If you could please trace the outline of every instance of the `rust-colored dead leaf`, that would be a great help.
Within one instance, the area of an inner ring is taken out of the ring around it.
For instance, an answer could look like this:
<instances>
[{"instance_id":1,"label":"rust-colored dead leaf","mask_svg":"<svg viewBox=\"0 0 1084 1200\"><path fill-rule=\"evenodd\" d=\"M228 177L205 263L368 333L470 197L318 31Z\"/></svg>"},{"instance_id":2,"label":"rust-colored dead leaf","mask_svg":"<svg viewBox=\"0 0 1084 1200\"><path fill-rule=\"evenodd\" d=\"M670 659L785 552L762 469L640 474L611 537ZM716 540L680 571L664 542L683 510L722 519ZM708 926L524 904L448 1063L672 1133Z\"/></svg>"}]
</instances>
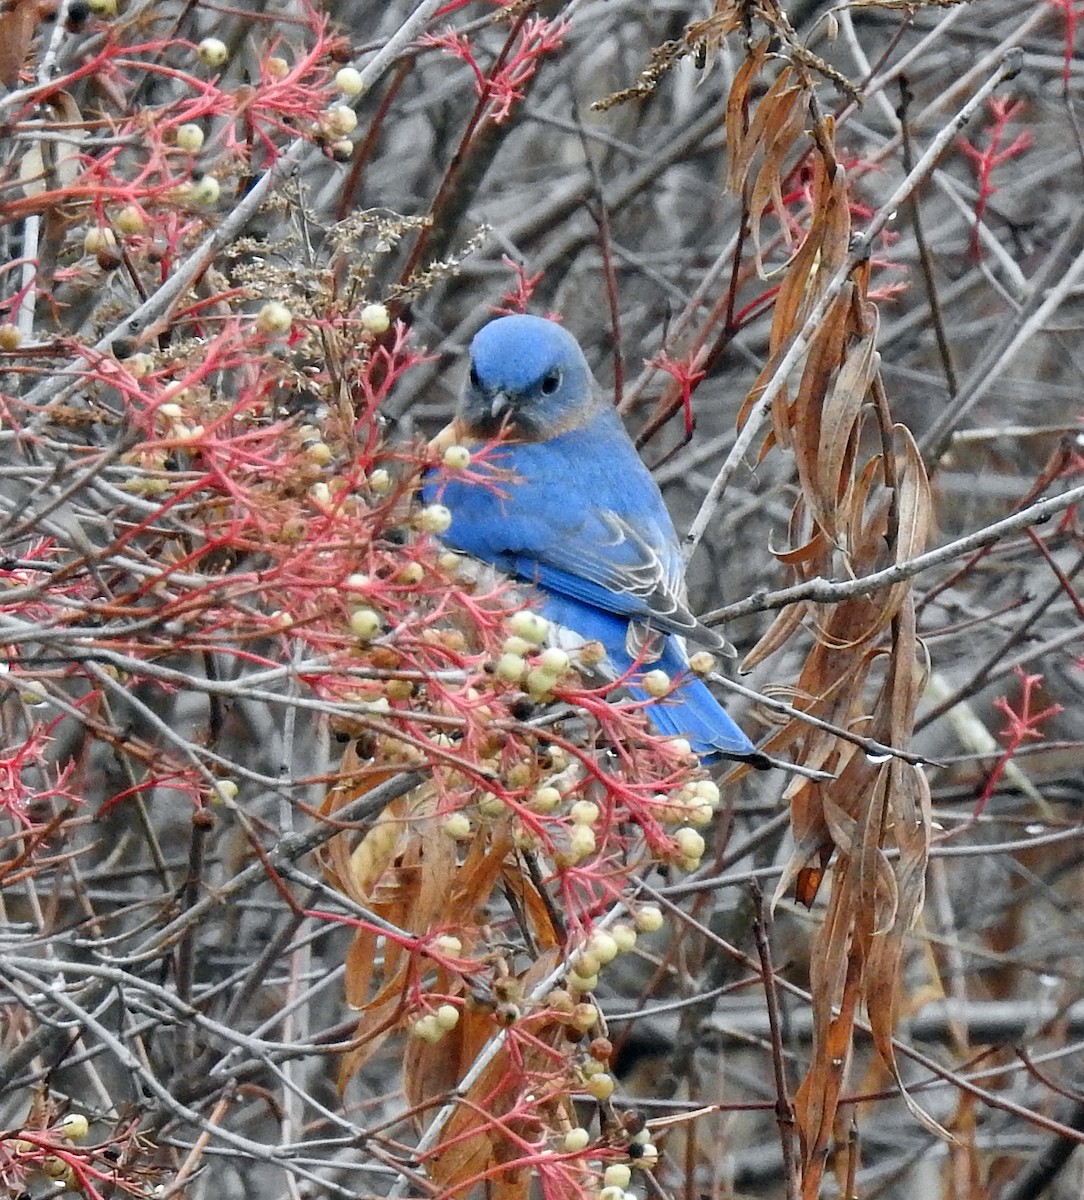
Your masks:
<instances>
[{"instance_id":1,"label":"rust-colored dead leaf","mask_svg":"<svg viewBox=\"0 0 1084 1200\"><path fill-rule=\"evenodd\" d=\"M19 81L19 76L26 60L39 23L47 16L55 15L57 5L55 0L13 0L0 11L0 82L9 88L15 88Z\"/></svg>"}]
</instances>

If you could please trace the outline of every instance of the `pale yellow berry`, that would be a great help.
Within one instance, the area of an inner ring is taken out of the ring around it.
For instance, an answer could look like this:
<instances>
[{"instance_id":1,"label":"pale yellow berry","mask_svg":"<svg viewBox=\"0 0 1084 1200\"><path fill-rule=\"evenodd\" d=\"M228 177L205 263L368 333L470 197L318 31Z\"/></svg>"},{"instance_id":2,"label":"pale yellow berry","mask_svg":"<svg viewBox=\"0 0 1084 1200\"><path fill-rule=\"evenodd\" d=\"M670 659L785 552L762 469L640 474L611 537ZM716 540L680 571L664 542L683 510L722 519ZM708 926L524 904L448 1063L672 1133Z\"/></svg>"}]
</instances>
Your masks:
<instances>
[{"instance_id":1,"label":"pale yellow berry","mask_svg":"<svg viewBox=\"0 0 1084 1200\"><path fill-rule=\"evenodd\" d=\"M577 1153L587 1147L590 1143L590 1135L587 1129L579 1126L572 1128L565 1134L562 1145L563 1150L568 1153Z\"/></svg>"},{"instance_id":2,"label":"pale yellow berry","mask_svg":"<svg viewBox=\"0 0 1084 1200\"><path fill-rule=\"evenodd\" d=\"M569 656L564 650L557 647L549 647L539 656L538 665L540 669L555 677L559 677L568 670L570 663Z\"/></svg>"},{"instance_id":3,"label":"pale yellow berry","mask_svg":"<svg viewBox=\"0 0 1084 1200\"><path fill-rule=\"evenodd\" d=\"M382 626L381 615L369 608L360 608L353 611L350 616L349 621L351 632L357 637L363 640L370 640L378 634Z\"/></svg>"},{"instance_id":4,"label":"pale yellow berry","mask_svg":"<svg viewBox=\"0 0 1084 1200\"><path fill-rule=\"evenodd\" d=\"M239 792L239 788L237 783L230 779L223 779L215 782L213 799L215 799L219 802L232 802L237 796Z\"/></svg>"},{"instance_id":5,"label":"pale yellow berry","mask_svg":"<svg viewBox=\"0 0 1084 1200\"><path fill-rule=\"evenodd\" d=\"M529 829L519 825L514 831L513 836L513 840L515 847L519 850L526 852L537 850L540 845L538 837Z\"/></svg>"},{"instance_id":6,"label":"pale yellow berry","mask_svg":"<svg viewBox=\"0 0 1084 1200\"><path fill-rule=\"evenodd\" d=\"M87 0L87 6L91 13L101 18L108 18L116 15L117 11L117 5L116 0Z\"/></svg>"},{"instance_id":7,"label":"pale yellow berry","mask_svg":"<svg viewBox=\"0 0 1084 1200\"><path fill-rule=\"evenodd\" d=\"M444 465L449 468L459 470L466 469L471 463L471 453L467 447L460 445L453 445L446 448L442 456Z\"/></svg>"},{"instance_id":8,"label":"pale yellow berry","mask_svg":"<svg viewBox=\"0 0 1084 1200\"><path fill-rule=\"evenodd\" d=\"M528 672L528 665L525 659L515 654L505 653L500 656L496 665L496 674L498 678L507 683L520 683Z\"/></svg>"},{"instance_id":9,"label":"pale yellow berry","mask_svg":"<svg viewBox=\"0 0 1084 1200\"><path fill-rule=\"evenodd\" d=\"M51 1155L44 1158L41 1164L41 1171L52 1179L59 1179L65 1176L68 1170L68 1164L63 1160L56 1156Z\"/></svg>"},{"instance_id":10,"label":"pale yellow berry","mask_svg":"<svg viewBox=\"0 0 1084 1200\"><path fill-rule=\"evenodd\" d=\"M360 314L360 321L364 329L370 333L377 335L385 333L390 327L390 316L385 304L370 304L363 307Z\"/></svg>"},{"instance_id":11,"label":"pale yellow berry","mask_svg":"<svg viewBox=\"0 0 1084 1200\"><path fill-rule=\"evenodd\" d=\"M570 964L572 972L578 976L585 977L597 976L602 962L590 950L584 949L577 952Z\"/></svg>"},{"instance_id":12,"label":"pale yellow berry","mask_svg":"<svg viewBox=\"0 0 1084 1200\"><path fill-rule=\"evenodd\" d=\"M456 841L464 841L470 839L473 834L473 826L468 816L462 812L456 812L445 818L442 824L442 829L445 834Z\"/></svg>"},{"instance_id":13,"label":"pale yellow berry","mask_svg":"<svg viewBox=\"0 0 1084 1200\"><path fill-rule=\"evenodd\" d=\"M80 1113L70 1113L61 1120L59 1127L64 1136L73 1141L79 1141L86 1137L89 1131L89 1123L87 1117Z\"/></svg>"},{"instance_id":14,"label":"pale yellow berry","mask_svg":"<svg viewBox=\"0 0 1084 1200\"><path fill-rule=\"evenodd\" d=\"M611 1187L627 1188L631 1181L631 1169L626 1163L611 1163L604 1171L603 1181L605 1186Z\"/></svg>"},{"instance_id":15,"label":"pale yellow berry","mask_svg":"<svg viewBox=\"0 0 1084 1200\"><path fill-rule=\"evenodd\" d=\"M556 988L547 994L544 1002L546 1007L550 1008L564 1015L570 1015L573 1011L575 1006L571 996L567 990L562 988Z\"/></svg>"},{"instance_id":16,"label":"pale yellow berry","mask_svg":"<svg viewBox=\"0 0 1084 1200\"><path fill-rule=\"evenodd\" d=\"M684 813L684 819L694 826L705 827L712 821L715 812L709 804L694 802L686 807Z\"/></svg>"},{"instance_id":17,"label":"pale yellow berry","mask_svg":"<svg viewBox=\"0 0 1084 1200\"><path fill-rule=\"evenodd\" d=\"M204 141L204 133L200 126L190 123L186 123L177 127L175 135L176 143L179 148L190 153L196 153L202 148Z\"/></svg>"},{"instance_id":18,"label":"pale yellow berry","mask_svg":"<svg viewBox=\"0 0 1084 1200\"><path fill-rule=\"evenodd\" d=\"M532 774L530 766L524 762L517 762L510 767L506 776L507 783L510 788L524 788L531 782Z\"/></svg>"},{"instance_id":19,"label":"pale yellow berry","mask_svg":"<svg viewBox=\"0 0 1084 1200\"><path fill-rule=\"evenodd\" d=\"M377 468L371 472L368 478L369 486L374 493L383 494L388 492L392 485L392 479L388 471L383 468Z\"/></svg>"},{"instance_id":20,"label":"pale yellow berry","mask_svg":"<svg viewBox=\"0 0 1084 1200\"><path fill-rule=\"evenodd\" d=\"M225 64L230 56L226 44L217 38L207 37L200 42L197 48L197 52L202 62L211 67L219 67Z\"/></svg>"},{"instance_id":21,"label":"pale yellow berry","mask_svg":"<svg viewBox=\"0 0 1084 1200\"><path fill-rule=\"evenodd\" d=\"M528 671L524 681L527 691L534 700L541 701L549 698L552 694L555 681L554 676L540 669L536 668Z\"/></svg>"},{"instance_id":22,"label":"pale yellow berry","mask_svg":"<svg viewBox=\"0 0 1084 1200\"><path fill-rule=\"evenodd\" d=\"M353 96L359 95L363 88L363 78L357 69L348 66L342 68L336 73L334 82L336 87L342 94Z\"/></svg>"},{"instance_id":23,"label":"pale yellow berry","mask_svg":"<svg viewBox=\"0 0 1084 1200\"><path fill-rule=\"evenodd\" d=\"M11 351L17 349L21 342L21 333L16 325L9 323L4 323L0 325L0 350L7 351Z\"/></svg>"},{"instance_id":24,"label":"pale yellow berry","mask_svg":"<svg viewBox=\"0 0 1084 1200\"><path fill-rule=\"evenodd\" d=\"M399 570L395 575L396 582L410 586L415 586L422 581L425 576L425 571L423 566L416 561L412 561Z\"/></svg>"},{"instance_id":25,"label":"pale yellow berry","mask_svg":"<svg viewBox=\"0 0 1084 1200\"><path fill-rule=\"evenodd\" d=\"M221 188L217 179L210 175L203 175L199 180L193 182L189 195L192 202L203 207L211 207L218 203L221 193Z\"/></svg>"},{"instance_id":26,"label":"pale yellow berry","mask_svg":"<svg viewBox=\"0 0 1084 1200\"><path fill-rule=\"evenodd\" d=\"M328 148L332 156L336 161L343 162L349 161L353 156L355 148L354 144L349 138L337 139L328 143Z\"/></svg>"},{"instance_id":27,"label":"pale yellow berry","mask_svg":"<svg viewBox=\"0 0 1084 1200\"><path fill-rule=\"evenodd\" d=\"M429 1014L416 1020L411 1029L412 1036L432 1044L439 1042L443 1037L445 1032L438 1023L434 1015Z\"/></svg>"},{"instance_id":28,"label":"pale yellow berry","mask_svg":"<svg viewBox=\"0 0 1084 1200\"><path fill-rule=\"evenodd\" d=\"M516 636L505 638L502 648L504 652L522 657L530 653L535 649L534 645L523 638Z\"/></svg>"},{"instance_id":29,"label":"pale yellow berry","mask_svg":"<svg viewBox=\"0 0 1084 1200\"><path fill-rule=\"evenodd\" d=\"M385 689L388 696L391 699L400 701L408 699L414 694L415 686L411 681L403 679L389 679L385 685Z\"/></svg>"},{"instance_id":30,"label":"pale yellow berry","mask_svg":"<svg viewBox=\"0 0 1084 1200\"><path fill-rule=\"evenodd\" d=\"M671 680L669 675L664 671L656 669L648 672L643 676L642 683L643 688L650 696L658 698L667 694L671 687Z\"/></svg>"},{"instance_id":31,"label":"pale yellow berry","mask_svg":"<svg viewBox=\"0 0 1084 1200\"><path fill-rule=\"evenodd\" d=\"M610 963L617 957L619 950L616 941L611 934L605 931L597 931L592 933L588 941L588 951L603 965Z\"/></svg>"},{"instance_id":32,"label":"pale yellow berry","mask_svg":"<svg viewBox=\"0 0 1084 1200\"><path fill-rule=\"evenodd\" d=\"M696 780L692 786L694 794L702 801L710 805L713 809L719 806L721 798L719 788L712 780Z\"/></svg>"},{"instance_id":33,"label":"pale yellow berry","mask_svg":"<svg viewBox=\"0 0 1084 1200\"><path fill-rule=\"evenodd\" d=\"M183 410L179 404L167 402L160 405L157 411L162 416L171 421L179 421L184 415Z\"/></svg>"},{"instance_id":34,"label":"pale yellow berry","mask_svg":"<svg viewBox=\"0 0 1084 1200\"><path fill-rule=\"evenodd\" d=\"M290 71L290 67L287 60L278 56L272 56L267 61L265 65L266 72L269 77L276 80L281 80L287 77Z\"/></svg>"},{"instance_id":35,"label":"pale yellow berry","mask_svg":"<svg viewBox=\"0 0 1084 1200\"><path fill-rule=\"evenodd\" d=\"M256 318L256 324L260 332L272 336L280 336L289 332L292 324L292 313L285 305L277 301L269 301L262 306Z\"/></svg>"},{"instance_id":36,"label":"pale yellow berry","mask_svg":"<svg viewBox=\"0 0 1084 1200\"><path fill-rule=\"evenodd\" d=\"M488 819L497 819L505 815L508 811L508 807L502 798L490 792L485 792L478 798L477 807L480 815Z\"/></svg>"},{"instance_id":37,"label":"pale yellow berry","mask_svg":"<svg viewBox=\"0 0 1084 1200\"><path fill-rule=\"evenodd\" d=\"M645 1142L641 1153L636 1161L637 1165L647 1170L653 1170L658 1164L660 1155L657 1146L649 1142Z\"/></svg>"},{"instance_id":38,"label":"pale yellow berry","mask_svg":"<svg viewBox=\"0 0 1084 1200\"><path fill-rule=\"evenodd\" d=\"M434 949L444 956L455 958L461 956L463 949L462 942L456 935L445 934L437 937L433 943Z\"/></svg>"},{"instance_id":39,"label":"pale yellow berry","mask_svg":"<svg viewBox=\"0 0 1084 1200\"><path fill-rule=\"evenodd\" d=\"M598 821L600 814L599 806L592 801L580 800L573 804L569 814L575 826L592 826Z\"/></svg>"},{"instance_id":40,"label":"pale yellow berry","mask_svg":"<svg viewBox=\"0 0 1084 1200\"><path fill-rule=\"evenodd\" d=\"M455 572L463 562L463 556L453 551L444 551L439 556L437 560L438 566L444 571L450 573Z\"/></svg>"},{"instance_id":41,"label":"pale yellow berry","mask_svg":"<svg viewBox=\"0 0 1084 1200\"><path fill-rule=\"evenodd\" d=\"M664 915L656 905L643 905L634 912L634 918L636 926L641 932L649 933L658 931L664 925Z\"/></svg>"},{"instance_id":42,"label":"pale yellow berry","mask_svg":"<svg viewBox=\"0 0 1084 1200\"><path fill-rule=\"evenodd\" d=\"M507 621L508 627L512 634L522 638L536 646L541 645L549 635L550 625L546 618L533 611L524 609L512 614Z\"/></svg>"},{"instance_id":43,"label":"pale yellow berry","mask_svg":"<svg viewBox=\"0 0 1084 1200\"><path fill-rule=\"evenodd\" d=\"M84 235L83 244L84 251L88 254L113 253L117 247L117 238L111 229L95 226L88 229Z\"/></svg>"},{"instance_id":44,"label":"pale yellow berry","mask_svg":"<svg viewBox=\"0 0 1084 1200\"><path fill-rule=\"evenodd\" d=\"M528 806L534 813L545 814L552 813L560 805L562 798L560 791L554 787L546 785L538 788L533 792L528 801Z\"/></svg>"},{"instance_id":45,"label":"pale yellow berry","mask_svg":"<svg viewBox=\"0 0 1084 1200\"><path fill-rule=\"evenodd\" d=\"M140 234L145 228L145 221L141 211L136 205L128 205L121 209L114 220L114 224L117 230L126 235Z\"/></svg>"},{"instance_id":46,"label":"pale yellow berry","mask_svg":"<svg viewBox=\"0 0 1084 1200\"><path fill-rule=\"evenodd\" d=\"M415 518L414 523L419 530L431 534L438 535L446 532L452 522L452 514L446 506L439 504L430 504L419 511Z\"/></svg>"},{"instance_id":47,"label":"pale yellow berry","mask_svg":"<svg viewBox=\"0 0 1084 1200\"><path fill-rule=\"evenodd\" d=\"M694 829L687 827L677 829L674 834L674 841L680 854L685 858L696 859L702 858L705 850L705 841L701 834Z\"/></svg>"},{"instance_id":48,"label":"pale yellow berry","mask_svg":"<svg viewBox=\"0 0 1084 1200\"><path fill-rule=\"evenodd\" d=\"M692 857L678 857L674 864L681 872L690 873L697 871L701 865L701 859Z\"/></svg>"},{"instance_id":49,"label":"pale yellow berry","mask_svg":"<svg viewBox=\"0 0 1084 1200\"><path fill-rule=\"evenodd\" d=\"M592 1004L585 1002L581 1002L574 1005L569 1017L570 1024L581 1033L589 1032L596 1026L599 1016L598 1009Z\"/></svg>"},{"instance_id":50,"label":"pale yellow berry","mask_svg":"<svg viewBox=\"0 0 1084 1200\"><path fill-rule=\"evenodd\" d=\"M331 448L324 441L316 441L305 447L305 455L315 464L321 466L327 465L331 460L333 456Z\"/></svg>"},{"instance_id":51,"label":"pale yellow berry","mask_svg":"<svg viewBox=\"0 0 1084 1200\"><path fill-rule=\"evenodd\" d=\"M603 1187L598 1194L598 1200L625 1200L626 1193L623 1188L617 1186Z\"/></svg>"},{"instance_id":52,"label":"pale yellow berry","mask_svg":"<svg viewBox=\"0 0 1084 1200\"><path fill-rule=\"evenodd\" d=\"M671 740L670 745L676 754L692 759L696 757L693 753L691 745L687 739L680 737Z\"/></svg>"},{"instance_id":53,"label":"pale yellow berry","mask_svg":"<svg viewBox=\"0 0 1084 1200\"><path fill-rule=\"evenodd\" d=\"M588 825L577 825L573 826L569 834L569 853L573 862L578 862L594 853L596 848L596 840L594 832Z\"/></svg>"},{"instance_id":54,"label":"pale yellow berry","mask_svg":"<svg viewBox=\"0 0 1084 1200\"><path fill-rule=\"evenodd\" d=\"M434 1015L438 1025L443 1031L448 1032L456 1027L460 1018L460 1013L458 1008L451 1004L443 1004L438 1007Z\"/></svg>"},{"instance_id":55,"label":"pale yellow berry","mask_svg":"<svg viewBox=\"0 0 1084 1200\"><path fill-rule=\"evenodd\" d=\"M575 972L571 972L567 977L568 988L574 993L587 993L595 990L598 985L598 977L597 973L592 975L585 976Z\"/></svg>"},{"instance_id":56,"label":"pale yellow berry","mask_svg":"<svg viewBox=\"0 0 1084 1200\"><path fill-rule=\"evenodd\" d=\"M368 587L371 581L369 575L362 573L353 573L348 576L344 582L346 587L353 590L362 590Z\"/></svg>"},{"instance_id":57,"label":"pale yellow berry","mask_svg":"<svg viewBox=\"0 0 1084 1200\"><path fill-rule=\"evenodd\" d=\"M701 676L705 676L709 674L714 670L716 665L714 656L708 651L698 651L691 656L689 660L689 666L693 673Z\"/></svg>"},{"instance_id":58,"label":"pale yellow berry","mask_svg":"<svg viewBox=\"0 0 1084 1200\"><path fill-rule=\"evenodd\" d=\"M145 377L154 369L154 358L149 354L141 352L129 357L125 362L125 367L132 376L137 379Z\"/></svg>"},{"instance_id":59,"label":"pale yellow berry","mask_svg":"<svg viewBox=\"0 0 1084 1200\"><path fill-rule=\"evenodd\" d=\"M599 1101L606 1101L612 1096L615 1089L615 1083L612 1076L607 1073L601 1073L588 1079L585 1084L585 1090L594 1098Z\"/></svg>"},{"instance_id":60,"label":"pale yellow berry","mask_svg":"<svg viewBox=\"0 0 1084 1200\"><path fill-rule=\"evenodd\" d=\"M328 134L334 137L344 137L353 131L357 124L357 116L353 109L347 105L333 105L322 115L321 124Z\"/></svg>"},{"instance_id":61,"label":"pale yellow berry","mask_svg":"<svg viewBox=\"0 0 1084 1200\"><path fill-rule=\"evenodd\" d=\"M610 932L617 944L620 954L629 952L636 946L637 936L636 930L630 925L623 923L619 923L614 925Z\"/></svg>"}]
</instances>

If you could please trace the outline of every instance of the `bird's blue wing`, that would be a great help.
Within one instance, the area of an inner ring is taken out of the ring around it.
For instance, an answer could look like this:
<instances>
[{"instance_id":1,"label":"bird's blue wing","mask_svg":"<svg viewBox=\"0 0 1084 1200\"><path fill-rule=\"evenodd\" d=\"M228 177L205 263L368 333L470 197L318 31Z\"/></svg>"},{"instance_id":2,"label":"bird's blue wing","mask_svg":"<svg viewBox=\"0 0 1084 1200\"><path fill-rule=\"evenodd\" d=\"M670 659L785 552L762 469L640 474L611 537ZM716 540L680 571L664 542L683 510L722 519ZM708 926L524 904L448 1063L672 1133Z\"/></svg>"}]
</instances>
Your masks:
<instances>
[{"instance_id":1,"label":"bird's blue wing","mask_svg":"<svg viewBox=\"0 0 1084 1200\"><path fill-rule=\"evenodd\" d=\"M715 641L717 636L700 627L685 604L682 592L682 565L676 535L659 491L610 409L587 426L538 443L514 443L498 448L489 459L496 472L492 486L453 478L442 484L436 475L428 477L422 491L428 501L441 496L454 518L445 538L451 544L547 590L582 601L618 616L648 620L655 628Z\"/></svg>"}]
</instances>

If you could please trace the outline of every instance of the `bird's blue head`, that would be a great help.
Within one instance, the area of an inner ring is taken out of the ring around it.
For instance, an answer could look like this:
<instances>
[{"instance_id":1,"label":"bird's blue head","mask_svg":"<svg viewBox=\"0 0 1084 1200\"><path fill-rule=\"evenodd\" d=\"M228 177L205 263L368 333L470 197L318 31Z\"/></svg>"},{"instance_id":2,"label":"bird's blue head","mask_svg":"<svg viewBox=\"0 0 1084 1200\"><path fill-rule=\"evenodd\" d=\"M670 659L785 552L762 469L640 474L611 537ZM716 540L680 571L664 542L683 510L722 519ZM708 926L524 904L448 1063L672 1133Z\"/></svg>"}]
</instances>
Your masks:
<instances>
[{"instance_id":1,"label":"bird's blue head","mask_svg":"<svg viewBox=\"0 0 1084 1200\"><path fill-rule=\"evenodd\" d=\"M479 331L470 347L471 367L459 409L459 419L474 436L488 439L504 431L520 441L543 441L585 423L597 402L590 370L576 339L557 323L533 315L510 315L494 320Z\"/></svg>"}]
</instances>

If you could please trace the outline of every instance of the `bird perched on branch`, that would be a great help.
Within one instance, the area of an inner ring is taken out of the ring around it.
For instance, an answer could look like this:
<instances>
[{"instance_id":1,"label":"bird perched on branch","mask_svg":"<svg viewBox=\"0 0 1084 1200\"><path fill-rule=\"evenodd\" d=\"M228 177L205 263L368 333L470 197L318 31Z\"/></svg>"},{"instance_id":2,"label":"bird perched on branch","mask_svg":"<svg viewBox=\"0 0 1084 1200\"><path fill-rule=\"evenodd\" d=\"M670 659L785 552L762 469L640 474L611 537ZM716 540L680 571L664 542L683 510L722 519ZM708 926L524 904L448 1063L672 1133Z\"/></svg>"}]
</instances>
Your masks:
<instances>
[{"instance_id":1,"label":"bird perched on branch","mask_svg":"<svg viewBox=\"0 0 1084 1200\"><path fill-rule=\"evenodd\" d=\"M664 671L677 685L648 710L652 723L661 733L684 736L703 759L734 758L763 767L769 764L690 669L684 639L725 650L723 638L696 620L686 605L683 563L676 534L659 489L637 453L612 404L599 392L578 342L561 325L533 315L512 315L496 319L481 329L472 342L470 372L454 423L442 439L470 446L499 441L486 460L498 472L491 481L430 471L422 486L426 503L439 500L452 514L445 542L537 588L545 617L558 629L603 646L606 658L593 669L612 679L631 674L625 686L636 699L649 699L643 684L646 671Z\"/></svg>"}]
</instances>

